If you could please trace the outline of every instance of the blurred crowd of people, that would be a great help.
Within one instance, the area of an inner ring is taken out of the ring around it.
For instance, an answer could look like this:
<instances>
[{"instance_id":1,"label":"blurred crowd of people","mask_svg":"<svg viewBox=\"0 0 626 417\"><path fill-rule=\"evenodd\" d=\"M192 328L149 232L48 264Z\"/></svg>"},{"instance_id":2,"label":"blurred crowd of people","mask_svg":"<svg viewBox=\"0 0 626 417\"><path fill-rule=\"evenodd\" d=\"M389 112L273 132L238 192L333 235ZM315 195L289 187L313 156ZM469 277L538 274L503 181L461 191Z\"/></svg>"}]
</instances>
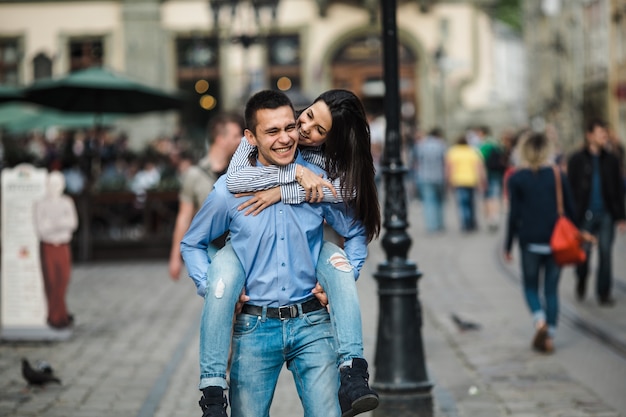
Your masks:
<instances>
[{"instance_id":1,"label":"blurred crowd of people","mask_svg":"<svg viewBox=\"0 0 626 417\"><path fill-rule=\"evenodd\" d=\"M520 139L532 133L530 128L523 128L516 130L511 128L503 129L496 137L489 126L483 125L469 128L453 140L447 139L441 128L435 127L426 133L417 132L412 143L407 143L407 157L410 174L409 180L411 194L423 204L425 229L429 232L440 232L445 230L445 223L443 215L443 205L449 192L457 205L461 228L465 232L477 231L480 223L492 232L497 231L504 213L507 196L506 184L509 177L520 164L519 147ZM624 163L625 153L624 146L613 132L607 127L604 149L618 158L621 172L621 181L626 189L626 169ZM544 132L551 143L552 152L550 161L566 172L569 155L564 152L559 142L558 133L549 125ZM582 137L575 151L582 149L586 146Z\"/></svg>"},{"instance_id":2,"label":"blurred crowd of people","mask_svg":"<svg viewBox=\"0 0 626 417\"><path fill-rule=\"evenodd\" d=\"M61 171L65 177L66 191L71 194L80 194L85 191L130 191L136 194L141 194L148 190L175 190L180 187L178 169L181 164L199 159L197 154L204 151L193 150L192 142L173 136L164 136L158 137L148 143L140 151L129 148L129 139L124 132L115 133L105 129L95 129L68 131L50 129L43 131L37 131L15 137L4 137L2 167L12 167L20 163L28 163L54 171Z\"/></svg>"},{"instance_id":3,"label":"blurred crowd of people","mask_svg":"<svg viewBox=\"0 0 626 417\"><path fill-rule=\"evenodd\" d=\"M465 234L479 230L479 222L491 232L497 231L503 219L507 217L503 254L506 261L513 260L512 247L515 241L518 245L524 298L531 314L535 332L531 345L535 350L545 353L553 353L558 317L558 285L562 266L553 256L551 244L552 235L559 216L565 216L578 227L585 259L575 265L576 284L574 293L581 303L586 297L592 249L597 249L594 294L600 307L612 307L615 302L612 293L612 248L616 229L626 233L626 212L625 205L626 177L624 146L604 121L596 119L588 121L579 145L569 153L565 153L559 143L558 132L550 126L542 133L531 129L503 130L497 138L487 125L471 128L449 145L441 129L435 127L425 135L418 135L408 149L414 194L422 203L425 228L428 233L445 232L444 203L449 190L456 202L460 228Z\"/></svg>"}]
</instances>

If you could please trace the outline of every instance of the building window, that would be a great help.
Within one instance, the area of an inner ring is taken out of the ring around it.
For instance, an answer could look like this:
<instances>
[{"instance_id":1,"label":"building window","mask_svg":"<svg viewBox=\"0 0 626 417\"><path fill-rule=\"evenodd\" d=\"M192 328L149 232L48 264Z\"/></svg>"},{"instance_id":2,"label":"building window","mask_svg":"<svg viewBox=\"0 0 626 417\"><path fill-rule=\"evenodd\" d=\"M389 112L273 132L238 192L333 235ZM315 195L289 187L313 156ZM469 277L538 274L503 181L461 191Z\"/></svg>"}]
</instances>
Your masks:
<instances>
[{"instance_id":1,"label":"building window","mask_svg":"<svg viewBox=\"0 0 626 417\"><path fill-rule=\"evenodd\" d=\"M20 56L18 42L18 38L0 38L0 84L17 85L18 83L18 72Z\"/></svg>"},{"instance_id":2,"label":"building window","mask_svg":"<svg viewBox=\"0 0 626 417\"><path fill-rule=\"evenodd\" d=\"M218 39L210 37L193 36L191 37L179 37L176 41L177 71L177 83L180 90L186 92L188 98L181 112L181 125L186 130L187 136L196 142L198 147L204 146L204 139L206 135L206 125L211 116L221 110L219 59Z\"/></svg>"},{"instance_id":3,"label":"building window","mask_svg":"<svg viewBox=\"0 0 626 417\"><path fill-rule=\"evenodd\" d=\"M70 72L72 72L96 66L100 66L103 64L104 48L102 37L90 37L88 38L74 38L69 41L70 61Z\"/></svg>"},{"instance_id":4,"label":"building window","mask_svg":"<svg viewBox=\"0 0 626 417\"><path fill-rule=\"evenodd\" d=\"M297 91L301 89L301 70L300 41L298 35L276 35L268 37L267 42L268 63L269 63L268 73L271 87L286 91L292 90Z\"/></svg>"},{"instance_id":5,"label":"building window","mask_svg":"<svg viewBox=\"0 0 626 417\"><path fill-rule=\"evenodd\" d=\"M33 70L34 80L49 78L52 76L52 59L43 53L38 53L33 60Z\"/></svg>"}]
</instances>

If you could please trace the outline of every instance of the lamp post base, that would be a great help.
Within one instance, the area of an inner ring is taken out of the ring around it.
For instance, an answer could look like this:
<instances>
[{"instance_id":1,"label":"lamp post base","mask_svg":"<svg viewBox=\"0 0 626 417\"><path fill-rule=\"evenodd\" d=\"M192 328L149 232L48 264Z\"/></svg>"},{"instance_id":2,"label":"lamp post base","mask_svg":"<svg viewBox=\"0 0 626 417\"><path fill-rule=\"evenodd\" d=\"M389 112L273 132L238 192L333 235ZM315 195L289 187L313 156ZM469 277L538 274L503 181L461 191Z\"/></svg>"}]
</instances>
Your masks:
<instances>
[{"instance_id":1,"label":"lamp post base","mask_svg":"<svg viewBox=\"0 0 626 417\"><path fill-rule=\"evenodd\" d=\"M433 404L433 398L430 392L424 392L390 393L383 391L378 391L379 395L379 406L373 412L373 417L434 417Z\"/></svg>"}]
</instances>

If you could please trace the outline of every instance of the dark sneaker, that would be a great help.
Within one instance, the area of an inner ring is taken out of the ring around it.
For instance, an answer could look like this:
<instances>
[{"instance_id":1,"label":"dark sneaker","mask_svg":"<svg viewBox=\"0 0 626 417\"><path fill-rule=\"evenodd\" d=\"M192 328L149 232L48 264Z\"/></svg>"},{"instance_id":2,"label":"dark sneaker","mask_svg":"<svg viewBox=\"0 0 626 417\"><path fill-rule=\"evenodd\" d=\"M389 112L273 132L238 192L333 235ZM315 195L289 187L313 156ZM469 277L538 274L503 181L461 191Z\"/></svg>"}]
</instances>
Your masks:
<instances>
[{"instance_id":1,"label":"dark sneaker","mask_svg":"<svg viewBox=\"0 0 626 417\"><path fill-rule=\"evenodd\" d=\"M579 301L583 301L585 297L586 289L586 281L582 279L579 278L577 281L576 290L576 299Z\"/></svg>"},{"instance_id":2,"label":"dark sneaker","mask_svg":"<svg viewBox=\"0 0 626 417\"><path fill-rule=\"evenodd\" d=\"M615 301L612 297L608 296L604 296L606 297L600 297L598 301L599 305L602 307L612 307L615 305Z\"/></svg>"},{"instance_id":3,"label":"dark sneaker","mask_svg":"<svg viewBox=\"0 0 626 417\"><path fill-rule=\"evenodd\" d=\"M546 343L547 338L548 340L548 328L546 324L545 324L538 328L533 339L532 346L534 349L540 352L547 352Z\"/></svg>"},{"instance_id":4,"label":"dark sneaker","mask_svg":"<svg viewBox=\"0 0 626 417\"><path fill-rule=\"evenodd\" d=\"M351 417L375 409L379 404L379 398L377 393L369 387L368 381L369 375L367 371L368 367L367 363L364 359L358 358L354 358L351 367L342 367L340 370L341 383L338 395L342 414L342 417Z\"/></svg>"},{"instance_id":5,"label":"dark sneaker","mask_svg":"<svg viewBox=\"0 0 626 417\"><path fill-rule=\"evenodd\" d=\"M203 412L202 417L227 417L226 409L228 404L223 388L216 386L209 386L209 387L202 389L203 395L200 400L199 404Z\"/></svg>"}]
</instances>

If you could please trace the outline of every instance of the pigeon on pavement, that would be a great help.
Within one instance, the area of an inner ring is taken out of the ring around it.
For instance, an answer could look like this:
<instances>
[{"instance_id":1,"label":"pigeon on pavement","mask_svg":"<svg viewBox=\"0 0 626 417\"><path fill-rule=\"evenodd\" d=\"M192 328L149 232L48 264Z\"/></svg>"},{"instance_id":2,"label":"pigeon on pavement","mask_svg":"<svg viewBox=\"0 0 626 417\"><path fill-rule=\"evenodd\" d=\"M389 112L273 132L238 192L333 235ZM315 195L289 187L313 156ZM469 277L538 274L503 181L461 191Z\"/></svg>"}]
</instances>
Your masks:
<instances>
[{"instance_id":1,"label":"pigeon on pavement","mask_svg":"<svg viewBox=\"0 0 626 417\"><path fill-rule=\"evenodd\" d=\"M481 329L480 328L480 324L464 320L454 313L453 314L452 312L451 317L453 321L457 326L460 331L477 330Z\"/></svg>"},{"instance_id":2,"label":"pigeon on pavement","mask_svg":"<svg viewBox=\"0 0 626 417\"><path fill-rule=\"evenodd\" d=\"M38 362L34 369L26 358L22 358L22 375L29 385L34 386L43 386L49 383L56 383L61 384L60 379L55 376L53 370L50 365L44 362Z\"/></svg>"}]
</instances>

